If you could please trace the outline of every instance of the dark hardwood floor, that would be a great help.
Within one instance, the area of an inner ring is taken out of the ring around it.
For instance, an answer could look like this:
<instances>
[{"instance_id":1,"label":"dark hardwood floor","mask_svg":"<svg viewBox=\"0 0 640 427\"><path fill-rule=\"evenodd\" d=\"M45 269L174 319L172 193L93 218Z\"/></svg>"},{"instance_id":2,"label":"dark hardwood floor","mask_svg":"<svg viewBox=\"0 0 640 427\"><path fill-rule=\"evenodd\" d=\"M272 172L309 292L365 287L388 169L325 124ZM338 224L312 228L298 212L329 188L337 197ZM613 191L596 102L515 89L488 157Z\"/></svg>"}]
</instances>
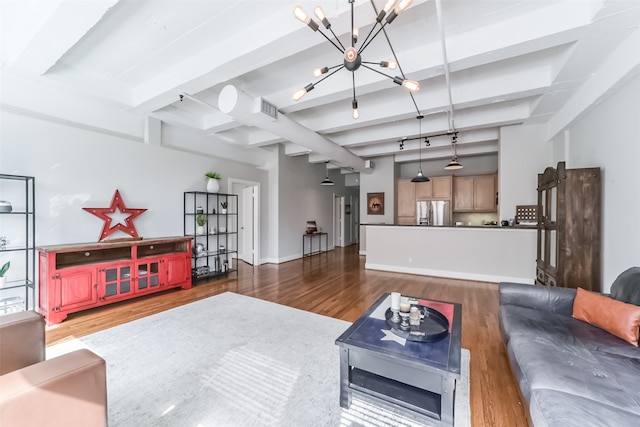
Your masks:
<instances>
[{"instance_id":1,"label":"dark hardwood floor","mask_svg":"<svg viewBox=\"0 0 640 427\"><path fill-rule=\"evenodd\" d=\"M503 426L507 427L528 426L515 380L512 375L500 337L498 322L498 287L496 283L475 282L368 270L364 269L365 258L358 255L356 245L326 253L277 265L268 264L256 267L241 263L238 277L199 285L190 290L176 290L115 304L70 315L63 323L46 328L48 345L89 334L194 301L228 291L234 292L352 322L356 319L384 292L398 291L404 294L461 303L463 308L462 325L462 346L471 352L470 377L472 426L476 427L487 426Z\"/></svg>"}]
</instances>

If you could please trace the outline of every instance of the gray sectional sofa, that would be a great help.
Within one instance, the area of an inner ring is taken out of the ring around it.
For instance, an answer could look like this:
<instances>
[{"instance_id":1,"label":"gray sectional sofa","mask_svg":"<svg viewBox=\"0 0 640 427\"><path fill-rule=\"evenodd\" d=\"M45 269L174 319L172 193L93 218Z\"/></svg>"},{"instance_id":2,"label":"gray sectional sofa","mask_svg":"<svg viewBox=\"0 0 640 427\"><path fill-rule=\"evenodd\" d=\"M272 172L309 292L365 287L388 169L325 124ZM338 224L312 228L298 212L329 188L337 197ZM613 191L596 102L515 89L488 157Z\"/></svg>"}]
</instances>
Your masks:
<instances>
[{"instance_id":1,"label":"gray sectional sofa","mask_svg":"<svg viewBox=\"0 0 640 427\"><path fill-rule=\"evenodd\" d=\"M572 317L573 303L576 293L575 289L545 287L511 283L499 283L500 309L499 315L501 332L507 351L512 370L518 382L530 424L536 427L552 426L567 427L640 426L640 349L597 327Z\"/></svg>"}]
</instances>

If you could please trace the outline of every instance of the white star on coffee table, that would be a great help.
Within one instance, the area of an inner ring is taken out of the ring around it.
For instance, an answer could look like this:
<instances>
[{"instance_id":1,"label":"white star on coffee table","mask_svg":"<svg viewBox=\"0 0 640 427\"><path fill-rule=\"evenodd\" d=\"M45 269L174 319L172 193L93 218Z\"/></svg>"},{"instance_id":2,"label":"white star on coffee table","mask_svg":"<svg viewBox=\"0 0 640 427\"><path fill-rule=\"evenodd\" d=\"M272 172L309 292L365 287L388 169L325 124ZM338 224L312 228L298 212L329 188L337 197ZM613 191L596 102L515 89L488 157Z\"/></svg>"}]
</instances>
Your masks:
<instances>
[{"instance_id":1,"label":"white star on coffee table","mask_svg":"<svg viewBox=\"0 0 640 427\"><path fill-rule=\"evenodd\" d=\"M400 345L405 346L407 340L395 334L390 330L386 330L382 329L380 330L386 335L379 340L385 340L394 341L400 344Z\"/></svg>"}]
</instances>

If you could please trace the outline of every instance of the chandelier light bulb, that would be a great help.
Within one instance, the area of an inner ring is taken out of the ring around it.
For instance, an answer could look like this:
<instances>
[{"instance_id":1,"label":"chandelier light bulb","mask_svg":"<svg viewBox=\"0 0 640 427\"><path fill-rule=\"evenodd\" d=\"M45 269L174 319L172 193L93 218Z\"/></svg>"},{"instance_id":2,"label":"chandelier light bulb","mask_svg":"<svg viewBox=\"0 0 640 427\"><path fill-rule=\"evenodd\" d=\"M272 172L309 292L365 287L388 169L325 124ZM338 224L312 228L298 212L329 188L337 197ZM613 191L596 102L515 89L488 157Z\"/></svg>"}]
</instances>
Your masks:
<instances>
[{"instance_id":1,"label":"chandelier light bulb","mask_svg":"<svg viewBox=\"0 0 640 427\"><path fill-rule=\"evenodd\" d=\"M389 60L391 61L381 61L380 66L386 68L393 70L397 69L397 61L393 60Z\"/></svg>"},{"instance_id":2,"label":"chandelier light bulb","mask_svg":"<svg viewBox=\"0 0 640 427\"><path fill-rule=\"evenodd\" d=\"M402 82L402 86L406 89L412 93L419 91L420 87L419 88L419 84L417 81L409 80L405 80Z\"/></svg>"},{"instance_id":3,"label":"chandelier light bulb","mask_svg":"<svg viewBox=\"0 0 640 427\"><path fill-rule=\"evenodd\" d=\"M322 21L322 19L323 21L326 17L323 10L320 6L316 6L314 9L314 13L317 18Z\"/></svg>"},{"instance_id":4,"label":"chandelier light bulb","mask_svg":"<svg viewBox=\"0 0 640 427\"><path fill-rule=\"evenodd\" d=\"M387 0L387 1L383 8L384 12L387 13L392 9L396 2L396 0Z\"/></svg>"},{"instance_id":5,"label":"chandelier light bulb","mask_svg":"<svg viewBox=\"0 0 640 427\"><path fill-rule=\"evenodd\" d=\"M353 44L357 43L358 38L359 34L359 29L357 28L353 28L352 33Z\"/></svg>"},{"instance_id":6,"label":"chandelier light bulb","mask_svg":"<svg viewBox=\"0 0 640 427\"><path fill-rule=\"evenodd\" d=\"M323 67L321 68L315 68L313 71L314 78L315 77L319 77L324 74L328 72L328 67Z\"/></svg>"},{"instance_id":7,"label":"chandelier light bulb","mask_svg":"<svg viewBox=\"0 0 640 427\"><path fill-rule=\"evenodd\" d=\"M310 23L311 19L308 15L300 5L297 5L294 9L294 14L295 18L304 23L308 25Z\"/></svg>"},{"instance_id":8,"label":"chandelier light bulb","mask_svg":"<svg viewBox=\"0 0 640 427\"><path fill-rule=\"evenodd\" d=\"M358 55L358 54L357 50L353 47L350 47L345 50L345 60L348 62L354 62L356 59Z\"/></svg>"},{"instance_id":9,"label":"chandelier light bulb","mask_svg":"<svg viewBox=\"0 0 640 427\"><path fill-rule=\"evenodd\" d=\"M352 102L352 113L353 119L358 119L359 117L359 113L357 100L356 102L355 98Z\"/></svg>"},{"instance_id":10,"label":"chandelier light bulb","mask_svg":"<svg viewBox=\"0 0 640 427\"><path fill-rule=\"evenodd\" d=\"M394 10L396 15L400 14L400 13L408 8L413 2L413 0L401 0L397 5Z\"/></svg>"},{"instance_id":11,"label":"chandelier light bulb","mask_svg":"<svg viewBox=\"0 0 640 427\"><path fill-rule=\"evenodd\" d=\"M314 9L314 13L316 17L320 20L326 29L329 29L331 26L323 10L320 6L316 6Z\"/></svg>"},{"instance_id":12,"label":"chandelier light bulb","mask_svg":"<svg viewBox=\"0 0 640 427\"><path fill-rule=\"evenodd\" d=\"M293 92L292 96L292 100L297 102L298 101L307 93L305 89L303 88L301 89L299 89Z\"/></svg>"}]
</instances>

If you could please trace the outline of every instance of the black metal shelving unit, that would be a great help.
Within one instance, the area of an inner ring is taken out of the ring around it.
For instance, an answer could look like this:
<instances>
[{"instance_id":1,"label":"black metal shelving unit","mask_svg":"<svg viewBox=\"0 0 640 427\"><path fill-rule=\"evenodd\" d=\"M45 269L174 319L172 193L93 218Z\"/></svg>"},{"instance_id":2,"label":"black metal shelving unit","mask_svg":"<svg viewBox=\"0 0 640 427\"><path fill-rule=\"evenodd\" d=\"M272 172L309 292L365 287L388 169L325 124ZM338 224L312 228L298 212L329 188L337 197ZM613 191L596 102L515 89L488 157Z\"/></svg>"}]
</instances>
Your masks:
<instances>
[{"instance_id":1,"label":"black metal shelving unit","mask_svg":"<svg viewBox=\"0 0 640 427\"><path fill-rule=\"evenodd\" d=\"M192 279L194 284L226 277L235 272L237 280L238 242L238 196L234 194L196 192L184 192L184 221L183 225L184 235L193 237L192 250ZM197 221L199 215L203 215L207 222L200 230ZM227 210L223 213L222 203L227 203Z\"/></svg>"},{"instance_id":2,"label":"black metal shelving unit","mask_svg":"<svg viewBox=\"0 0 640 427\"><path fill-rule=\"evenodd\" d=\"M27 176L0 174L0 200L6 200L11 202L12 208L11 212L0 212L0 242L0 267L6 262L11 260L11 266L6 275L8 280L5 285L0 288L0 314L4 314L9 312L35 309L36 284L35 265L36 260L35 239L35 178ZM24 299L22 295L22 288L24 292Z\"/></svg>"}]
</instances>

